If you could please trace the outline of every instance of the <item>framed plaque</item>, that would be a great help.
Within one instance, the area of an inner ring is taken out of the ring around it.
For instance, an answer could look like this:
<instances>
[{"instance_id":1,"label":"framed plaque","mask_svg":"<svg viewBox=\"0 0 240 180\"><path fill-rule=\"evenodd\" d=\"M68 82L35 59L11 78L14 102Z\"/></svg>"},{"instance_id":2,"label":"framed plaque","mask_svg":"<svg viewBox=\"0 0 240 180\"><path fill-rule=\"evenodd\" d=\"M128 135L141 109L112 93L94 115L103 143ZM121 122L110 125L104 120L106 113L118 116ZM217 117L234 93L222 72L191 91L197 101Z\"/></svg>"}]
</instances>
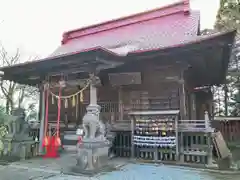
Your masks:
<instances>
[{"instance_id":1,"label":"framed plaque","mask_svg":"<svg viewBox=\"0 0 240 180\"><path fill-rule=\"evenodd\" d=\"M109 79L111 84L114 86L128 85L135 84L141 84L142 82L141 76L141 72L128 72L124 73L113 73L109 74Z\"/></svg>"}]
</instances>

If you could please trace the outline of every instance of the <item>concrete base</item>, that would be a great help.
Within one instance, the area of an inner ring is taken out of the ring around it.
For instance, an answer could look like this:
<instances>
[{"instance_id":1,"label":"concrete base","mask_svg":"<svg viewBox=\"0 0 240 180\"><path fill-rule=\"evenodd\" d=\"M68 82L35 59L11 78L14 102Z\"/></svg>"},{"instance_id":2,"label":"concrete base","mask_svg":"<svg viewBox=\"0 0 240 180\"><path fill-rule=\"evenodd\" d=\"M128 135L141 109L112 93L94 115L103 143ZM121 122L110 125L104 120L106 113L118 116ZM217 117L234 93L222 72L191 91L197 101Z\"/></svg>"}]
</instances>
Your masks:
<instances>
[{"instance_id":1,"label":"concrete base","mask_svg":"<svg viewBox=\"0 0 240 180\"><path fill-rule=\"evenodd\" d=\"M34 146L35 142L32 140L27 140L17 141L13 140L5 139L3 143L4 143L4 151L3 153L4 157L0 157L0 159L5 158L6 160L6 158L10 160L10 159L14 159L13 161L15 161L15 159L24 159L30 158L32 157L31 150L33 144Z\"/></svg>"},{"instance_id":2,"label":"concrete base","mask_svg":"<svg viewBox=\"0 0 240 180\"><path fill-rule=\"evenodd\" d=\"M70 171L66 172L62 172L65 174L73 175L77 176L82 175L88 176L92 176L105 172L110 172L116 170L116 168L112 166L108 165L105 165L105 166L98 169L90 170L80 170L79 167L75 166L70 168Z\"/></svg>"},{"instance_id":3,"label":"concrete base","mask_svg":"<svg viewBox=\"0 0 240 180\"><path fill-rule=\"evenodd\" d=\"M108 166L109 159L108 156L109 147L109 143L106 139L106 141L92 141L88 140L79 145L77 152L77 162L76 166L72 167L71 170L74 173L84 174L91 175L107 170L111 169L109 164Z\"/></svg>"}]
</instances>

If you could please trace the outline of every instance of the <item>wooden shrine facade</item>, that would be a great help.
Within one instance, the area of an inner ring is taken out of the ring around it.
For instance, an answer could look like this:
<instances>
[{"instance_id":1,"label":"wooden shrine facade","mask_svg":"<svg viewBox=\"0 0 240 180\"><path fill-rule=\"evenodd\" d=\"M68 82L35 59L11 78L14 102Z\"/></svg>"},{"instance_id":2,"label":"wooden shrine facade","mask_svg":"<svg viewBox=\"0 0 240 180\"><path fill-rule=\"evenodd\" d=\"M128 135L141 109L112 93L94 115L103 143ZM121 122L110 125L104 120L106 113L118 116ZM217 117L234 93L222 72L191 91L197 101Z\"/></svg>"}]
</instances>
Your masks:
<instances>
[{"instance_id":1,"label":"wooden shrine facade","mask_svg":"<svg viewBox=\"0 0 240 180\"><path fill-rule=\"evenodd\" d=\"M196 139L203 139L201 148L208 149L199 156L207 156L210 163L212 154L211 139L211 129L208 124L209 117L206 117L206 110L211 119L213 106L213 99L210 87L224 82L233 43L234 43L235 31L226 32L203 36L199 36L199 14L189 10L189 1L183 1L170 6L93 26L64 33L62 45L48 58L37 61L1 68L4 73L4 79L39 87L41 93L40 110L40 141L42 141L44 127L46 105L48 100L48 122L56 125L57 113L57 101L51 94L59 95L59 82L65 82L65 86L60 91L62 96L71 96L66 100L62 100L60 115L61 126L66 131L71 127L75 135L76 126L81 125L82 119L86 111L86 107L90 102L90 91L86 85L91 73L100 79L101 84L97 88L97 100L101 108L101 119L112 125L110 130L118 132L113 143L114 153L118 154L118 149L122 149L121 154L130 153L131 142L137 143L135 148L139 152L131 151L131 155L136 154L144 158L153 156L148 154L158 154L156 159L161 160L162 154L155 152L142 152L143 148L140 142L144 140L145 146L149 145L146 139L152 142L147 131L139 126L147 126L151 133L158 131L153 138L160 142L160 151L164 145L165 139L172 142L175 160L184 161L185 156L192 156L197 150L189 151L188 139L196 129L201 131L200 138L193 138L194 145L199 149L199 143L196 143ZM156 129L152 127L158 121L166 121L164 123L172 126L171 122L165 119L174 119L175 123L174 131L171 127L167 130L162 130L162 125ZM198 127L197 119L202 120L206 126L202 129ZM141 119L136 119L133 127L130 122L133 114ZM46 96L46 84L48 84L51 92L49 97ZM83 92L76 95L82 88L86 88ZM179 126L175 125L181 122L188 122ZM147 119L142 119L142 112ZM191 120L193 127L189 126ZM76 140L72 145L76 146ZM155 116L157 112L160 116Z\"/></svg>"}]
</instances>

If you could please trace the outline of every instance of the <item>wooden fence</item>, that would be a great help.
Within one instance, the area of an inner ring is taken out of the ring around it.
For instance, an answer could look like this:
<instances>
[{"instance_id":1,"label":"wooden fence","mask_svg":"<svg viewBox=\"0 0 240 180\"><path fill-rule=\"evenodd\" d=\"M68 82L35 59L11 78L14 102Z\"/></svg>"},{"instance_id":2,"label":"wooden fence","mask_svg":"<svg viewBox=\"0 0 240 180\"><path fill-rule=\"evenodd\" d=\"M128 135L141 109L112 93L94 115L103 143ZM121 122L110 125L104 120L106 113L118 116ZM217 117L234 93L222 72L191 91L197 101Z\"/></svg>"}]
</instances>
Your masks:
<instances>
[{"instance_id":1,"label":"wooden fence","mask_svg":"<svg viewBox=\"0 0 240 180\"><path fill-rule=\"evenodd\" d=\"M228 143L236 142L240 142L240 117L215 117L212 123L214 128L221 132L223 136L225 141Z\"/></svg>"}]
</instances>

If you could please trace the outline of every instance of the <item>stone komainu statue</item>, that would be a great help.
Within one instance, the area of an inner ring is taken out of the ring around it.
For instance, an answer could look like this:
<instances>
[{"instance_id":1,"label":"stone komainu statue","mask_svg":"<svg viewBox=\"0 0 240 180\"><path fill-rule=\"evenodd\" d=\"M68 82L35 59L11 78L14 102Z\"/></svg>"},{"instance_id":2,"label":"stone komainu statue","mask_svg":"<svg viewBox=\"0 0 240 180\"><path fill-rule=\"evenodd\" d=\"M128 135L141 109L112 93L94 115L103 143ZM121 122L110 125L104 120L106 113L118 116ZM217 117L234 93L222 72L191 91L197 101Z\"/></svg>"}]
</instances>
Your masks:
<instances>
[{"instance_id":1,"label":"stone komainu statue","mask_svg":"<svg viewBox=\"0 0 240 180\"><path fill-rule=\"evenodd\" d=\"M85 116L83 117L83 121L84 137L83 137L85 140L90 139L103 140L107 139L105 137L105 126L99 119L100 110L100 106L96 105L97 106L88 106L87 108L87 112Z\"/></svg>"},{"instance_id":2,"label":"stone komainu statue","mask_svg":"<svg viewBox=\"0 0 240 180\"><path fill-rule=\"evenodd\" d=\"M109 143L105 136L105 126L102 121L99 120L100 108L100 106L96 105L92 105L90 104L87 108L87 112L83 118L83 129L85 134L84 135L82 143L78 146L77 153L78 154L77 163L76 169L74 171L80 172L93 171L99 170L104 167L107 166Z\"/></svg>"},{"instance_id":3,"label":"stone komainu statue","mask_svg":"<svg viewBox=\"0 0 240 180\"><path fill-rule=\"evenodd\" d=\"M29 132L29 125L25 120L26 117L25 110L21 108L17 108L19 109L15 109L13 112L13 115L17 117L17 120L15 126L16 124L16 133L19 134L28 134Z\"/></svg>"}]
</instances>

